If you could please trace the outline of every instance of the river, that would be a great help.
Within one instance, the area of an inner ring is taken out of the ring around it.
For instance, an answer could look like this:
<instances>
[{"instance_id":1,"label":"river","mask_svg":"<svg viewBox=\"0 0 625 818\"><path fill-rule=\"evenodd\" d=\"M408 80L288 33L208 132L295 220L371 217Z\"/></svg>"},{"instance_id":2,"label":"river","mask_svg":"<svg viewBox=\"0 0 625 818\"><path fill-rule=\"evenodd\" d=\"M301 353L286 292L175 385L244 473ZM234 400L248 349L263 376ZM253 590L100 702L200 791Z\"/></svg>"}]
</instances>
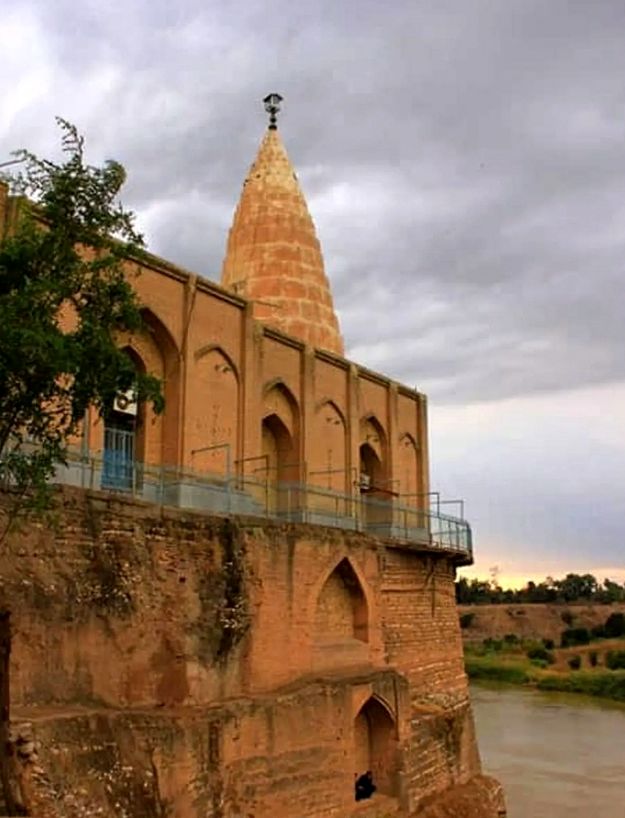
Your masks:
<instances>
[{"instance_id":1,"label":"river","mask_svg":"<svg viewBox=\"0 0 625 818\"><path fill-rule=\"evenodd\" d=\"M484 770L501 781L505 789L509 818L625 818L625 706L607 701L557 693L545 693L520 688L471 685L471 693L481 756Z\"/></svg>"}]
</instances>

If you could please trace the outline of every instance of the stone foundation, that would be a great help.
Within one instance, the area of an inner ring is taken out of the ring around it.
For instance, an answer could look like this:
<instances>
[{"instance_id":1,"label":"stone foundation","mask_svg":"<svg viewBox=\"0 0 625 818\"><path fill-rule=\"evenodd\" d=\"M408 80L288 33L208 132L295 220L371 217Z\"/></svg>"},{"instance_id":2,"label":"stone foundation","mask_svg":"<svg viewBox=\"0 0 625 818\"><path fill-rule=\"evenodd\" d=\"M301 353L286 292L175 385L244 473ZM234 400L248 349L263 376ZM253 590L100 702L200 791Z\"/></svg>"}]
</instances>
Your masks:
<instances>
[{"instance_id":1,"label":"stone foundation","mask_svg":"<svg viewBox=\"0 0 625 818\"><path fill-rule=\"evenodd\" d=\"M455 818L496 818L491 797L475 777L480 773L454 597L452 556L394 547L359 533L314 526L273 524L250 519L233 522L125 500L121 497L64 489L57 529L34 523L11 537L0 557L1 603L10 609L12 626L11 681L14 785L32 815L66 818L89 816L143 818L313 818L420 814L460 787L475 793L470 812L459 799ZM354 802L354 775L370 768L380 792L369 802ZM425 811L422 815L439 818L451 813Z\"/></svg>"}]
</instances>

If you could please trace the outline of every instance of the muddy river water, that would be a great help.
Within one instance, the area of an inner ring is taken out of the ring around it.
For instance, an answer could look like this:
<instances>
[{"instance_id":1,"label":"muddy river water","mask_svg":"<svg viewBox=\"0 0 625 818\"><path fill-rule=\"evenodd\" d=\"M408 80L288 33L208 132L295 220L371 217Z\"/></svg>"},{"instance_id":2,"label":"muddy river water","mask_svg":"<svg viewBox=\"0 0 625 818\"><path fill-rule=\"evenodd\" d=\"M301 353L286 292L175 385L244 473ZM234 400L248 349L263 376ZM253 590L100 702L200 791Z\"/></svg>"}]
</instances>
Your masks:
<instances>
[{"instance_id":1,"label":"muddy river water","mask_svg":"<svg viewBox=\"0 0 625 818\"><path fill-rule=\"evenodd\" d=\"M556 693L542 693L521 688L472 686L471 691L478 738L484 771L501 780L506 793L509 818L625 818L625 706L601 700Z\"/></svg>"}]
</instances>

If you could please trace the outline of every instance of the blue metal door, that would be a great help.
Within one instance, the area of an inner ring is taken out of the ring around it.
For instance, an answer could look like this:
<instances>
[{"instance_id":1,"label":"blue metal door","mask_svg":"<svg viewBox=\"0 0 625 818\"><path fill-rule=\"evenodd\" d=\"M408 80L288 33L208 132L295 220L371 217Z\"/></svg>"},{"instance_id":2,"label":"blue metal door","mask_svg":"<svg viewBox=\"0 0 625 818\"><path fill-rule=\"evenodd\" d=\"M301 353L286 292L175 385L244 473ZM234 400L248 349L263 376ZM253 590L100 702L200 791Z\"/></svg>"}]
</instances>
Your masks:
<instances>
[{"instance_id":1,"label":"blue metal door","mask_svg":"<svg viewBox=\"0 0 625 818\"><path fill-rule=\"evenodd\" d=\"M103 488L129 491L133 490L133 482L135 462L135 431L120 427L113 422L105 424L103 470L101 483Z\"/></svg>"}]
</instances>

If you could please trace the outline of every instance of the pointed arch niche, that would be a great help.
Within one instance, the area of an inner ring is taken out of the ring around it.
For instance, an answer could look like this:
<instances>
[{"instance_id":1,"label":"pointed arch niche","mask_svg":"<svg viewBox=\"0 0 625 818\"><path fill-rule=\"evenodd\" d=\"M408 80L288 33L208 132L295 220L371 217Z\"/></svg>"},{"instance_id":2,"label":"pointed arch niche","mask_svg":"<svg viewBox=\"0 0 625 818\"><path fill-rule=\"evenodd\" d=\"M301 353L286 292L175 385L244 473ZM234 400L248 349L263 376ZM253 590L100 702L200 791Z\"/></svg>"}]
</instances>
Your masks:
<instances>
[{"instance_id":1,"label":"pointed arch niche","mask_svg":"<svg viewBox=\"0 0 625 818\"><path fill-rule=\"evenodd\" d=\"M309 459L310 468L309 475L309 482L313 485L329 490L343 493L347 491L350 482L347 467L347 456L346 427L343 415L335 403L330 400L324 400L317 408L314 421L315 431L314 439L315 443Z\"/></svg>"},{"instance_id":2,"label":"pointed arch niche","mask_svg":"<svg viewBox=\"0 0 625 818\"><path fill-rule=\"evenodd\" d=\"M140 335L148 340L159 352L163 367L162 371L163 391L165 399L165 409L159 420L161 424L161 444L158 453L150 451L150 446L146 447L146 462L169 466L179 465L180 459L179 448L180 438L180 356L178 347L171 332L162 320L151 309L145 308L141 311L146 330ZM153 372L150 365L146 359L147 372Z\"/></svg>"},{"instance_id":3,"label":"pointed arch niche","mask_svg":"<svg viewBox=\"0 0 625 818\"><path fill-rule=\"evenodd\" d=\"M232 471L233 465L238 455L237 450L239 412L239 379L236 367L224 350L217 346L209 346L198 351L195 355L195 375L193 385L194 406L198 408L187 433L188 444L190 449L191 465L194 472L223 476Z\"/></svg>"},{"instance_id":4,"label":"pointed arch niche","mask_svg":"<svg viewBox=\"0 0 625 818\"><path fill-rule=\"evenodd\" d=\"M389 709L376 697L371 696L365 703L354 720L353 766L355 775L359 776L370 770L376 791L389 796L398 797L398 745L395 721Z\"/></svg>"},{"instance_id":5,"label":"pointed arch niche","mask_svg":"<svg viewBox=\"0 0 625 818\"><path fill-rule=\"evenodd\" d=\"M375 492L386 488L387 474L387 450L386 435L379 421L373 415L362 419L360 426L360 474L368 479L363 482L369 483L370 491Z\"/></svg>"},{"instance_id":6,"label":"pointed arch niche","mask_svg":"<svg viewBox=\"0 0 625 818\"><path fill-rule=\"evenodd\" d=\"M132 454L128 449L127 456L148 466L161 466L164 458L165 429L175 435L175 431L168 426L170 407L170 399L175 403L171 388L171 382L167 377L167 358L153 332L147 327L145 331L138 333L119 333L116 337L116 343L131 359L137 371L153 375L162 380L166 403L165 413L156 416L150 403L138 405L135 419L131 422L135 432ZM93 408L90 412L89 439L89 448L97 457L104 456L106 449L110 450L112 439L109 431L107 440L107 428L111 429L113 425L113 416L103 417ZM122 431L129 431L130 415L126 418L124 423L120 413L118 417Z\"/></svg>"},{"instance_id":7,"label":"pointed arch niche","mask_svg":"<svg viewBox=\"0 0 625 818\"><path fill-rule=\"evenodd\" d=\"M387 525L392 514L391 503L392 495L390 491L391 487L388 481L388 473L387 440L385 432L378 420L373 416L368 416L361 421L360 428L360 477L359 481L362 503L362 516L366 528L374 530L379 527Z\"/></svg>"},{"instance_id":8,"label":"pointed arch niche","mask_svg":"<svg viewBox=\"0 0 625 818\"><path fill-rule=\"evenodd\" d=\"M280 381L267 388L264 399L262 426L262 454L265 460L264 470L268 488L267 501L270 511L286 510L288 497L280 488L287 488L282 484L295 484L300 480L301 468L300 462L299 409L297 402L288 388Z\"/></svg>"},{"instance_id":9,"label":"pointed arch niche","mask_svg":"<svg viewBox=\"0 0 625 818\"><path fill-rule=\"evenodd\" d=\"M335 567L324 582L317 596L314 613L314 662L317 667L328 665L362 664L369 661L369 607L363 587L349 559L344 557Z\"/></svg>"},{"instance_id":10,"label":"pointed arch niche","mask_svg":"<svg viewBox=\"0 0 625 818\"><path fill-rule=\"evenodd\" d=\"M419 506L421 498L419 495L420 490L418 470L418 452L415 440L409 433L404 433L399 440L397 470L397 474L399 478L399 490L402 502L414 506Z\"/></svg>"},{"instance_id":11,"label":"pointed arch niche","mask_svg":"<svg viewBox=\"0 0 625 818\"><path fill-rule=\"evenodd\" d=\"M152 409L143 402L138 403L132 389L127 396L122 394L102 412L103 428L101 488L123 491L135 491L142 486L142 465L145 461L146 441L146 416ZM132 347L126 346L122 350L130 360L135 371L139 374L145 374L146 367L142 358Z\"/></svg>"}]
</instances>

